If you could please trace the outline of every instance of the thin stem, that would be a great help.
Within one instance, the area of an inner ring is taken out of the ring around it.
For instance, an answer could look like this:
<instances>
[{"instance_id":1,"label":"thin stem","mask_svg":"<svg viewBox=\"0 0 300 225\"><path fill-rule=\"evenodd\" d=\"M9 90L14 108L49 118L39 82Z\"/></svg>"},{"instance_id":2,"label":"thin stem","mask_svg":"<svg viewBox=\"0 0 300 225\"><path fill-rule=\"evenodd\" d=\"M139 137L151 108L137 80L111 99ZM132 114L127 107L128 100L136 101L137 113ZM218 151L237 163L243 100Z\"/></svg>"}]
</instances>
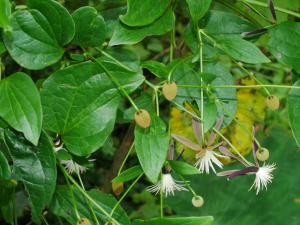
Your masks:
<instances>
[{"instance_id":1,"label":"thin stem","mask_svg":"<svg viewBox=\"0 0 300 225\"><path fill-rule=\"evenodd\" d=\"M300 14L296 12L286 9L280 7L276 7L275 5L275 10L276 10L280 12L288 14L294 16L298 18L300 18ZM245 2L259 6L267 8L269 7L268 4L260 1L252 0L240 0L238 1Z\"/></svg>"},{"instance_id":2,"label":"thin stem","mask_svg":"<svg viewBox=\"0 0 300 225\"><path fill-rule=\"evenodd\" d=\"M97 225L100 225L97 217L92 206L91 205L89 200L87 199L86 199L88 206L92 213L92 215ZM81 178L79 169L80 168L76 167L76 173L79 180L81 186L84 191L85 191L85 188Z\"/></svg>"},{"instance_id":3,"label":"thin stem","mask_svg":"<svg viewBox=\"0 0 300 225\"><path fill-rule=\"evenodd\" d=\"M113 218L112 217L108 212L93 199L90 195L86 193L86 191L82 189L80 185L76 182L74 178L68 174L64 167L59 164L60 168L62 171L65 177L67 177L74 185L84 196L86 198L99 210L112 221L117 225L121 225L120 223Z\"/></svg>"},{"instance_id":4,"label":"thin stem","mask_svg":"<svg viewBox=\"0 0 300 225\"><path fill-rule=\"evenodd\" d=\"M163 191L161 187L160 192L160 217L163 218L164 216L164 209L163 211L164 206Z\"/></svg>"},{"instance_id":5,"label":"thin stem","mask_svg":"<svg viewBox=\"0 0 300 225\"><path fill-rule=\"evenodd\" d=\"M160 112L159 107L159 102L158 93L157 89L154 89L155 98L156 106L156 113L159 118L159 110Z\"/></svg>"},{"instance_id":6,"label":"thin stem","mask_svg":"<svg viewBox=\"0 0 300 225\"><path fill-rule=\"evenodd\" d=\"M201 88L205 89L212 88L214 89L219 88L229 88L246 89L257 88L257 89L265 87L274 88L294 89L300 89L300 86L282 85L273 85L269 84L255 85L217 85L213 86L209 85L208 86L194 85L188 85L180 84L182 85L178 85L178 87L187 88Z\"/></svg>"},{"instance_id":7,"label":"thin stem","mask_svg":"<svg viewBox=\"0 0 300 225\"><path fill-rule=\"evenodd\" d=\"M213 127L212 130L222 138L234 151L238 156L244 160L247 164L252 165L252 163L251 163L244 158L232 143L223 135L220 131ZM194 113L189 111L179 104L173 101L173 105L174 104L182 110L194 117L202 122L204 122L200 120L202 119L200 118L195 114Z\"/></svg>"},{"instance_id":8,"label":"thin stem","mask_svg":"<svg viewBox=\"0 0 300 225\"><path fill-rule=\"evenodd\" d=\"M122 171L124 167L126 162L132 151L134 146L134 143L132 143L129 150L126 155L118 171L118 174L119 176Z\"/></svg>"},{"instance_id":9,"label":"thin stem","mask_svg":"<svg viewBox=\"0 0 300 225\"><path fill-rule=\"evenodd\" d=\"M193 195L195 198L197 195L196 193L191 186L188 181L186 181L182 175L178 176L184 181L185 185L190 191Z\"/></svg>"},{"instance_id":10,"label":"thin stem","mask_svg":"<svg viewBox=\"0 0 300 225\"><path fill-rule=\"evenodd\" d=\"M217 46L217 42L211 37L205 33L202 29L199 29L199 32L205 36L208 40L212 42L214 47Z\"/></svg>"},{"instance_id":11,"label":"thin stem","mask_svg":"<svg viewBox=\"0 0 300 225\"><path fill-rule=\"evenodd\" d=\"M140 110L137 106L133 100L122 85L119 81L119 80L114 77L108 69L104 66L100 60L94 57L88 52L86 52L89 56L92 59L99 65L112 80L118 87L121 91L127 98L131 104L135 109L136 111L140 111Z\"/></svg>"},{"instance_id":12,"label":"thin stem","mask_svg":"<svg viewBox=\"0 0 300 225\"><path fill-rule=\"evenodd\" d=\"M45 217L43 216L45 215L41 215L43 222L47 225L49 225Z\"/></svg>"},{"instance_id":13,"label":"thin stem","mask_svg":"<svg viewBox=\"0 0 300 225\"><path fill-rule=\"evenodd\" d=\"M123 200L135 185L138 181L143 175L143 173L141 173L129 187L119 200L115 205L112 210L110 214L110 216L111 218L114 212L118 207Z\"/></svg>"}]
</instances>

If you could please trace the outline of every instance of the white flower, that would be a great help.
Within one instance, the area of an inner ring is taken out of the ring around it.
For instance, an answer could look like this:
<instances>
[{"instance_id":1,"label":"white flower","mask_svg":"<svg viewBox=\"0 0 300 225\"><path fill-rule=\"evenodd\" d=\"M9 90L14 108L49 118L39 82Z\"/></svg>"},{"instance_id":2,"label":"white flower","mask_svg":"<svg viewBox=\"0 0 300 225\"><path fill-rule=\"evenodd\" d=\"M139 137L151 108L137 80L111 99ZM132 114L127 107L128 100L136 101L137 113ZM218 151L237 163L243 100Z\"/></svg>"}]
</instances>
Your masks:
<instances>
[{"instance_id":1,"label":"white flower","mask_svg":"<svg viewBox=\"0 0 300 225\"><path fill-rule=\"evenodd\" d=\"M252 186L251 186L249 190L250 190L254 187L255 190L256 188L256 194L258 194L260 190L262 190L265 188L267 191L267 185L272 182L273 176L272 172L276 169L276 165L275 164L267 165L264 164L262 167L259 167L257 172L255 173L256 177L254 182Z\"/></svg>"},{"instance_id":2,"label":"white flower","mask_svg":"<svg viewBox=\"0 0 300 225\"><path fill-rule=\"evenodd\" d=\"M184 182L182 181L178 181L174 180L170 173L165 173L167 174L162 174L161 180L158 183L147 188L148 191L153 193L157 194L161 191L165 194L166 198L168 195L174 195L174 191L188 191L184 186Z\"/></svg>"},{"instance_id":3,"label":"white flower","mask_svg":"<svg viewBox=\"0 0 300 225\"><path fill-rule=\"evenodd\" d=\"M203 173L205 171L208 175L211 167L215 174L216 172L213 164L217 165L220 168L222 168L223 164L221 163L217 157L225 157L221 155L220 155L213 151L209 150L203 150L196 154L196 158L197 160L194 166L199 169L199 171Z\"/></svg>"},{"instance_id":4,"label":"white flower","mask_svg":"<svg viewBox=\"0 0 300 225\"><path fill-rule=\"evenodd\" d=\"M70 159L71 160L61 160L60 163L65 166L65 167L69 174L71 174L75 172L83 173L86 172L87 168L88 167L85 167L77 163Z\"/></svg>"}]
</instances>

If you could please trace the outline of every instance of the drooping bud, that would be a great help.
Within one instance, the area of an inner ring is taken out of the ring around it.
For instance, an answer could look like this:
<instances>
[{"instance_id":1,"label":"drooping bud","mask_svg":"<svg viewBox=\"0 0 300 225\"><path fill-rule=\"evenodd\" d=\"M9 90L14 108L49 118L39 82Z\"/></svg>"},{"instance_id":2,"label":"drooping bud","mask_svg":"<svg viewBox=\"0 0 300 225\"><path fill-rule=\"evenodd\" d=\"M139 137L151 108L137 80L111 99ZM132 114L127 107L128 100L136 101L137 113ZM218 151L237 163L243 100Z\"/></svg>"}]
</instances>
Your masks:
<instances>
[{"instance_id":1,"label":"drooping bud","mask_svg":"<svg viewBox=\"0 0 300 225\"><path fill-rule=\"evenodd\" d=\"M124 183L120 182L112 182L112 189L113 193L117 196L119 196L123 193L124 189Z\"/></svg>"},{"instance_id":2,"label":"drooping bud","mask_svg":"<svg viewBox=\"0 0 300 225\"><path fill-rule=\"evenodd\" d=\"M278 97L274 95L271 95L267 97L266 102L267 107L274 111L278 109L280 105L280 102Z\"/></svg>"},{"instance_id":3,"label":"drooping bud","mask_svg":"<svg viewBox=\"0 0 300 225\"><path fill-rule=\"evenodd\" d=\"M78 220L77 225L91 225L91 222L86 218L82 218Z\"/></svg>"},{"instance_id":4,"label":"drooping bud","mask_svg":"<svg viewBox=\"0 0 300 225\"><path fill-rule=\"evenodd\" d=\"M178 90L177 86L175 82L167 82L163 85L162 92L163 90L163 94L167 100L172 101L177 95L177 90Z\"/></svg>"},{"instance_id":5,"label":"drooping bud","mask_svg":"<svg viewBox=\"0 0 300 225\"><path fill-rule=\"evenodd\" d=\"M259 161L265 161L269 159L269 153L268 149L264 148L259 149L256 153L256 156Z\"/></svg>"},{"instance_id":6,"label":"drooping bud","mask_svg":"<svg viewBox=\"0 0 300 225\"><path fill-rule=\"evenodd\" d=\"M147 110L142 109L139 111L135 112L134 118L136 123L141 127L143 128L147 128L149 127L151 123L151 119L150 115Z\"/></svg>"},{"instance_id":7,"label":"drooping bud","mask_svg":"<svg viewBox=\"0 0 300 225\"><path fill-rule=\"evenodd\" d=\"M204 203L204 199L200 196L195 196L192 198L192 202L193 206L198 208L202 207Z\"/></svg>"}]
</instances>

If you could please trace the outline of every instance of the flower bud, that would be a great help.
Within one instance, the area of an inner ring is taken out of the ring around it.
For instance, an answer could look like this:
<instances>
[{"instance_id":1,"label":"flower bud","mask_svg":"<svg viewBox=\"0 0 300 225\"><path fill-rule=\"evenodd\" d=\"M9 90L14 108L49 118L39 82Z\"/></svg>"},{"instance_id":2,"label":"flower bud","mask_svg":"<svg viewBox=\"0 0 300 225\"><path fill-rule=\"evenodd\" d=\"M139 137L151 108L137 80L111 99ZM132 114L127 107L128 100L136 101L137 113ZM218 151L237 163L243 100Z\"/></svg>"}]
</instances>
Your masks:
<instances>
[{"instance_id":1,"label":"flower bud","mask_svg":"<svg viewBox=\"0 0 300 225\"><path fill-rule=\"evenodd\" d=\"M204 203L204 199L200 196L195 196L192 198L192 202L193 206L198 208L202 207Z\"/></svg>"},{"instance_id":2,"label":"flower bud","mask_svg":"<svg viewBox=\"0 0 300 225\"><path fill-rule=\"evenodd\" d=\"M82 219L78 220L77 225L91 225L90 221L86 218L80 218Z\"/></svg>"},{"instance_id":3,"label":"flower bud","mask_svg":"<svg viewBox=\"0 0 300 225\"><path fill-rule=\"evenodd\" d=\"M174 82L167 82L163 85L162 92L163 90L163 94L167 100L171 101L176 97L177 93L177 88L178 90L176 83Z\"/></svg>"},{"instance_id":4,"label":"flower bud","mask_svg":"<svg viewBox=\"0 0 300 225\"><path fill-rule=\"evenodd\" d=\"M264 148L259 149L256 153L256 156L259 161L265 161L269 159L269 153L268 149Z\"/></svg>"},{"instance_id":5,"label":"flower bud","mask_svg":"<svg viewBox=\"0 0 300 225\"><path fill-rule=\"evenodd\" d=\"M134 118L136 123L141 127L144 128L148 128L150 126L151 120L150 114L146 110L142 109L139 111L135 112Z\"/></svg>"},{"instance_id":6,"label":"flower bud","mask_svg":"<svg viewBox=\"0 0 300 225\"><path fill-rule=\"evenodd\" d=\"M278 97L274 95L271 95L267 97L266 102L267 107L274 111L278 109L280 105L280 102Z\"/></svg>"},{"instance_id":7,"label":"flower bud","mask_svg":"<svg viewBox=\"0 0 300 225\"><path fill-rule=\"evenodd\" d=\"M113 193L117 196L119 196L123 193L124 189L124 183L120 182L118 183L116 182L112 182L112 189Z\"/></svg>"}]
</instances>

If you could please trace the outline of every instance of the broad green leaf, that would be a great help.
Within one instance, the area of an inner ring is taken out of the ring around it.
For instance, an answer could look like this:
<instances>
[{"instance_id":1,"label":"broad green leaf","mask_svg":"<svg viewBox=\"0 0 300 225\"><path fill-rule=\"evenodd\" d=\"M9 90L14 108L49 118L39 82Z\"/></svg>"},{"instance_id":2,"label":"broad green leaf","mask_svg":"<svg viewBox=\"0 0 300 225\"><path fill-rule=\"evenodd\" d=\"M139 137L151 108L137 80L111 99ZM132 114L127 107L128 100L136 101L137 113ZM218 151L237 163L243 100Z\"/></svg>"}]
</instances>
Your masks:
<instances>
[{"instance_id":1,"label":"broad green leaf","mask_svg":"<svg viewBox=\"0 0 300 225\"><path fill-rule=\"evenodd\" d=\"M0 82L0 106L1 104L0 112L0 116L11 126L15 129L23 133L28 140L35 145L37 145L40 136L42 124L42 110L40 96L36 86L29 76L24 73L18 72L6 78Z\"/></svg>"},{"instance_id":2,"label":"broad green leaf","mask_svg":"<svg viewBox=\"0 0 300 225\"><path fill-rule=\"evenodd\" d=\"M107 223L109 219L97 208L82 195L75 187L71 186L71 190L67 187L69 186L57 186L55 194L52 202L50 206L50 210L56 215L60 217L65 218L68 222L72 224L76 224L77 220L71 195L71 191L72 190L74 194L79 213L82 217L87 218L94 224L96 224L91 211L88 204L92 206L95 213L101 225L102 224ZM93 200L103 208L104 208L109 214L117 202L112 195L105 194L95 189L86 192L93 198ZM130 221L125 211L119 206L113 214L113 218L115 219L123 225L131 225Z\"/></svg>"},{"instance_id":3,"label":"broad green leaf","mask_svg":"<svg viewBox=\"0 0 300 225\"><path fill-rule=\"evenodd\" d=\"M169 141L169 137L164 122L158 117L154 113L151 116L151 126L145 129L141 128L136 125L135 132L135 146L137 155L140 163L146 175L149 179L153 183L157 182L159 176L162 168L166 159L168 148Z\"/></svg>"},{"instance_id":4,"label":"broad green leaf","mask_svg":"<svg viewBox=\"0 0 300 225\"><path fill-rule=\"evenodd\" d=\"M295 139L299 147L300 145L300 89L292 89L289 94L288 99L287 97L288 109L289 119L290 125L292 129L294 136ZM297 81L294 86L300 88L300 81Z\"/></svg>"},{"instance_id":5,"label":"broad green leaf","mask_svg":"<svg viewBox=\"0 0 300 225\"><path fill-rule=\"evenodd\" d=\"M209 10L212 0L186 0L190 13L190 14L192 18L195 23L199 23L198 22L206 13Z\"/></svg>"},{"instance_id":6,"label":"broad green leaf","mask_svg":"<svg viewBox=\"0 0 300 225\"><path fill-rule=\"evenodd\" d=\"M171 167L175 172L176 173L182 175L192 175L201 173L199 171L199 170L187 163L183 161L170 160L168 161Z\"/></svg>"},{"instance_id":7,"label":"broad green leaf","mask_svg":"<svg viewBox=\"0 0 300 225\"><path fill-rule=\"evenodd\" d=\"M298 72L300 72L300 66L299 62L300 58L300 25L298 22L286 21L269 29L269 34L270 38L268 44L268 48L274 57L279 61L292 67Z\"/></svg>"},{"instance_id":8,"label":"broad green leaf","mask_svg":"<svg viewBox=\"0 0 300 225\"><path fill-rule=\"evenodd\" d=\"M204 27L205 32L215 35L220 34L240 34L244 32L249 32L254 30L258 28L253 24L241 17L235 14L228 12L213 10L211 10L204 19L203 22L202 26Z\"/></svg>"},{"instance_id":9,"label":"broad green leaf","mask_svg":"<svg viewBox=\"0 0 300 225\"><path fill-rule=\"evenodd\" d=\"M142 173L142 169L141 166L137 165L139 166L135 166L128 169L123 172L112 180L112 182L116 182L117 183L122 182L126 182L131 180L137 177Z\"/></svg>"},{"instance_id":10,"label":"broad green leaf","mask_svg":"<svg viewBox=\"0 0 300 225\"><path fill-rule=\"evenodd\" d=\"M271 61L259 50L260 49L250 42L247 41L236 35L222 35L217 37L216 42L217 40L217 46L230 56L236 60L252 64L264 63L268 63Z\"/></svg>"},{"instance_id":11,"label":"broad green leaf","mask_svg":"<svg viewBox=\"0 0 300 225\"><path fill-rule=\"evenodd\" d=\"M45 17L37 10L18 10L12 14L11 22L12 30L5 30L3 34L3 38L5 45L11 56L15 61L23 67L28 69L35 70L42 69L57 62L61 58L63 54L63 50L58 44L54 36L49 23Z\"/></svg>"},{"instance_id":12,"label":"broad green leaf","mask_svg":"<svg viewBox=\"0 0 300 225\"><path fill-rule=\"evenodd\" d=\"M10 167L7 160L5 156L2 152L1 150L0 152L0 180L6 180L11 178L11 172Z\"/></svg>"},{"instance_id":13,"label":"broad green leaf","mask_svg":"<svg viewBox=\"0 0 300 225\"><path fill-rule=\"evenodd\" d=\"M72 42L73 43L82 47L94 47L101 46L105 40L106 34L106 25L104 20L102 16L98 14L97 10L93 7L86 6L78 9L72 14L73 19L75 23L75 30L76 30L74 38Z\"/></svg>"},{"instance_id":14,"label":"broad green leaf","mask_svg":"<svg viewBox=\"0 0 300 225\"><path fill-rule=\"evenodd\" d=\"M11 5L9 0L1 0L0 3L0 28L2 28L6 29L10 27L10 23L9 18L11 14Z\"/></svg>"},{"instance_id":15,"label":"broad green leaf","mask_svg":"<svg viewBox=\"0 0 300 225\"><path fill-rule=\"evenodd\" d=\"M234 88L214 88L210 91L218 98L215 103L217 110L218 117L224 116L224 121L223 126L229 125L232 121L236 113L237 108L237 104L236 89ZM204 71L212 74L216 75L216 79L213 80L211 84L212 86L229 85L234 85L235 83L234 79L229 70L223 64L219 62L215 63L214 61L209 63L204 63ZM204 108L207 108L204 110L205 114L207 109L208 111L208 107L212 107L208 104L211 104L211 100L208 100L205 104ZM211 124L207 121L205 127ZM212 114L209 116L212 116L214 112L212 110ZM212 124L216 121L211 121ZM210 119L213 120L213 118Z\"/></svg>"},{"instance_id":16,"label":"broad green leaf","mask_svg":"<svg viewBox=\"0 0 300 225\"><path fill-rule=\"evenodd\" d=\"M134 225L212 225L214 220L213 217L209 216L204 216L202 217L180 217L160 218L155 218L148 220L145 221L139 220L134 221Z\"/></svg>"},{"instance_id":17,"label":"broad green leaf","mask_svg":"<svg viewBox=\"0 0 300 225\"><path fill-rule=\"evenodd\" d=\"M114 127L117 109L122 99L122 96L117 87L110 78L97 64L91 62L87 62L68 67L54 73L44 82L41 93L44 117L44 128L60 134L69 151L78 156L85 156L95 151L104 144L105 141L112 131ZM122 70L115 65L115 71L110 71L113 76L118 79L125 89L130 92L137 88L144 80L144 77L138 73Z\"/></svg>"},{"instance_id":18,"label":"broad green leaf","mask_svg":"<svg viewBox=\"0 0 300 225\"><path fill-rule=\"evenodd\" d=\"M121 15L120 18L121 21L128 26L144 26L148 25L152 23L156 20L163 15L163 14L167 9L170 4L170 0L146 0L142 1L132 0L127 0L127 11L125 15Z\"/></svg>"},{"instance_id":19,"label":"broad green leaf","mask_svg":"<svg viewBox=\"0 0 300 225\"><path fill-rule=\"evenodd\" d=\"M55 35L55 37L58 43L62 46L66 45L67 44L73 39L75 32L75 25L73 20L66 8L65 8L60 4L56 1L52 0L27 0L27 4L29 8L35 9L41 12L47 20L49 23Z\"/></svg>"},{"instance_id":20,"label":"broad green leaf","mask_svg":"<svg viewBox=\"0 0 300 225\"><path fill-rule=\"evenodd\" d=\"M29 203L31 207L32 220L36 223L40 224L40 215L44 207L50 203L55 189L56 181L56 161L52 145L48 136L44 133L42 133L38 147L31 146L22 136L14 134L14 133L6 129L4 136L5 142L14 162L13 167L13 176L14 178L23 182L27 193L28 193Z\"/></svg>"},{"instance_id":21,"label":"broad green leaf","mask_svg":"<svg viewBox=\"0 0 300 225\"><path fill-rule=\"evenodd\" d=\"M171 10L167 10L163 16L162 16L157 20L153 23L147 26L139 27L129 27L125 25L120 22L119 23L115 28L113 35L109 43L110 46L125 44L134 44L139 42L143 40L145 37L155 35L162 35L170 31L174 26L174 16L172 11Z\"/></svg>"},{"instance_id":22,"label":"broad green leaf","mask_svg":"<svg viewBox=\"0 0 300 225\"><path fill-rule=\"evenodd\" d=\"M153 74L160 78L164 78L168 76L168 70L166 65L160 62L152 60L148 60L141 63L141 67L146 69L150 71Z\"/></svg>"},{"instance_id":23,"label":"broad green leaf","mask_svg":"<svg viewBox=\"0 0 300 225\"><path fill-rule=\"evenodd\" d=\"M166 203L180 216L192 216L197 215L199 216L212 215L215 219L214 225L257 225L268 224L277 225L288 224L297 225L300 219L298 198L300 191L300 181L296 176L288 175L293 171L300 171L300 153L296 146L291 133L286 128L275 126L267 131L267 136L260 144L270 150L270 158L266 164L276 163L276 169L273 174L274 178L272 183L268 184L268 190L261 191L257 196L254 190L248 191L255 179L255 174L238 177L230 181L225 178L215 176L215 174L188 177L190 184L196 192L204 198L205 204L200 208L193 207L191 200L193 196L187 192L177 192L176 197L168 198ZM234 163L224 167L223 170L238 169L244 168L240 163ZM269 213L264 213L267 208Z\"/></svg>"}]
</instances>

